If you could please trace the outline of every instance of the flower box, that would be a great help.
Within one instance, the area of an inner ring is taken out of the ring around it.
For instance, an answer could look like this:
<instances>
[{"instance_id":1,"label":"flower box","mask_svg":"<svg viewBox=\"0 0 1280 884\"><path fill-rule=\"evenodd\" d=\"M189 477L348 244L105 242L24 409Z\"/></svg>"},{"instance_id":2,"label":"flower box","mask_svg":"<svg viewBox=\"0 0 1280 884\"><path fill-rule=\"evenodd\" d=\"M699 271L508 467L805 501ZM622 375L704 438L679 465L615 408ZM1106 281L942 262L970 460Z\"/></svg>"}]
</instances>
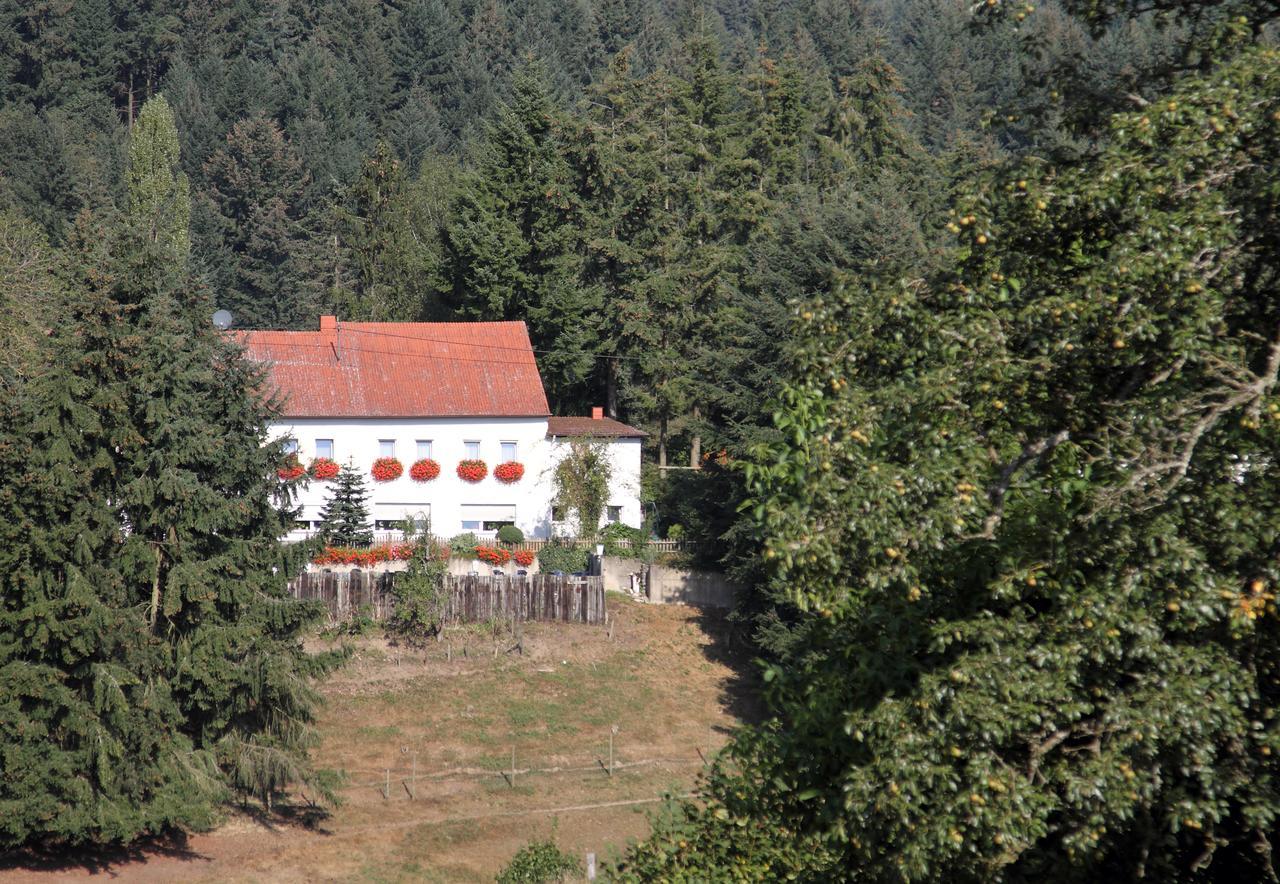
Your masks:
<instances>
[{"instance_id":1,"label":"flower box","mask_svg":"<svg viewBox=\"0 0 1280 884\"><path fill-rule=\"evenodd\" d=\"M494 474L495 478L504 483L511 484L519 481L524 475L525 469L522 463L514 461L509 461L497 465L494 470Z\"/></svg>"},{"instance_id":2,"label":"flower box","mask_svg":"<svg viewBox=\"0 0 1280 884\"><path fill-rule=\"evenodd\" d=\"M321 457L313 460L310 466L309 472L312 478L321 481L330 480L338 476L339 470L339 466L333 459Z\"/></svg>"},{"instance_id":3,"label":"flower box","mask_svg":"<svg viewBox=\"0 0 1280 884\"><path fill-rule=\"evenodd\" d=\"M429 458L417 460L410 468L410 477L417 482L428 482L438 477L441 471L440 466L437 462Z\"/></svg>"},{"instance_id":4,"label":"flower box","mask_svg":"<svg viewBox=\"0 0 1280 884\"><path fill-rule=\"evenodd\" d=\"M376 460L372 466L371 473L374 480L380 482L392 481L400 477L404 470L402 463L394 457L381 457Z\"/></svg>"},{"instance_id":5,"label":"flower box","mask_svg":"<svg viewBox=\"0 0 1280 884\"><path fill-rule=\"evenodd\" d=\"M532 565L536 558L536 554L531 550L518 550L513 555L514 561L519 565L526 568Z\"/></svg>"},{"instance_id":6,"label":"flower box","mask_svg":"<svg viewBox=\"0 0 1280 884\"><path fill-rule=\"evenodd\" d=\"M306 469L295 459L291 459L287 464L277 470L278 477L282 480L287 481L297 480L306 474Z\"/></svg>"},{"instance_id":7,"label":"flower box","mask_svg":"<svg viewBox=\"0 0 1280 884\"><path fill-rule=\"evenodd\" d=\"M482 481L486 476L488 472L487 464L482 460L461 460L457 467L457 475L465 481L476 483Z\"/></svg>"},{"instance_id":8,"label":"flower box","mask_svg":"<svg viewBox=\"0 0 1280 884\"><path fill-rule=\"evenodd\" d=\"M494 565L500 566L504 565L511 560L512 556L510 551L502 548L483 546L478 546L474 549L476 558Z\"/></svg>"}]
</instances>

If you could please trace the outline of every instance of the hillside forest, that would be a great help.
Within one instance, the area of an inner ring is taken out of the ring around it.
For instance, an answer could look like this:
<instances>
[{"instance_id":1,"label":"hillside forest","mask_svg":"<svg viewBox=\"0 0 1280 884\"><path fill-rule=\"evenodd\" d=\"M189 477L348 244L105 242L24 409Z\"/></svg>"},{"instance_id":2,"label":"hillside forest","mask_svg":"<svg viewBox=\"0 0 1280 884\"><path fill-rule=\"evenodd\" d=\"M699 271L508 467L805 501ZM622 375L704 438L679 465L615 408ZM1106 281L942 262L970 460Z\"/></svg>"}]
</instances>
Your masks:
<instances>
[{"instance_id":1,"label":"hillside forest","mask_svg":"<svg viewBox=\"0 0 1280 884\"><path fill-rule=\"evenodd\" d=\"M274 475L280 447L260 444L274 407L211 313L229 309L237 328L313 328L321 312L349 320L525 320L554 412L575 415L594 405L647 431L649 528L698 541L697 556L750 584L736 617L762 655L766 722L742 729L707 775L699 802L673 802L612 874L623 880L704 880L908 881L1280 880L1272 862L1280 725L1276 725L1280 312L1276 309L1280 100L1274 0L411 0L170 2L163 0L6 1L0 3L0 460L0 844L128 841L143 832L207 826L231 794L270 800L293 783L324 797L333 781L309 765L316 681L341 659L306 654L301 643L320 612L283 594L297 556L277 543L290 506ZM352 346L394 350L372 334Z\"/></svg>"}]
</instances>

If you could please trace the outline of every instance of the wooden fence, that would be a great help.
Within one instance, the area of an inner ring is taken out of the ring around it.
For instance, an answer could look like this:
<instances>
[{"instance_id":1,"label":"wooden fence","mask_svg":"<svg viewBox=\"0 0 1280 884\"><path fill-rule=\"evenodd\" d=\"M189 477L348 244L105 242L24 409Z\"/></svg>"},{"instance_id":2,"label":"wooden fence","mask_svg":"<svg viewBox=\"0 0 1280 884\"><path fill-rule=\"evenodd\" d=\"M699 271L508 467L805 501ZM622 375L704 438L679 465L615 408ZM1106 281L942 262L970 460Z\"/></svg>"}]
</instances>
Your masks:
<instances>
[{"instance_id":1,"label":"wooden fence","mask_svg":"<svg viewBox=\"0 0 1280 884\"><path fill-rule=\"evenodd\" d=\"M445 577L446 600L443 615L445 622L480 622L488 620L555 621L601 624L605 622L605 596L602 577L581 578L536 574L531 577L483 576L475 575ZM393 582L397 575L389 572L373 573L356 571L348 573L302 573L289 586L295 598L324 601L332 620L344 620L362 612L376 620L386 619L394 612Z\"/></svg>"},{"instance_id":2,"label":"wooden fence","mask_svg":"<svg viewBox=\"0 0 1280 884\"><path fill-rule=\"evenodd\" d=\"M650 540L640 548L658 552L693 552L696 545L693 541L677 540ZM378 530L373 533L372 546L403 542L406 538L401 530ZM522 550L537 552L554 541L543 539L527 539L519 544L500 544L513 551ZM292 531L284 538L285 542L296 542L313 538L319 532L309 529ZM558 539L556 543L594 550L600 540ZM481 544L496 545L495 532L473 532ZM630 541L621 540L615 542L615 546L621 549L629 549L633 546ZM434 541L447 546L450 538L436 537Z\"/></svg>"}]
</instances>

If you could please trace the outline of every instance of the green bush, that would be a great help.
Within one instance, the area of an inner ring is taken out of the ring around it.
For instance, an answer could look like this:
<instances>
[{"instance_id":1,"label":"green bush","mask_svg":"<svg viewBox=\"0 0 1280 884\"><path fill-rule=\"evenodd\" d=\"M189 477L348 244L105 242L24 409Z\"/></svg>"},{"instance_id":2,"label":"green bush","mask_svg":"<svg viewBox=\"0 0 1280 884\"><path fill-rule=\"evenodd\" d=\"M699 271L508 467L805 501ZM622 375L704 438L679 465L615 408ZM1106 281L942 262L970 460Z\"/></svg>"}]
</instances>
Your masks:
<instances>
[{"instance_id":1,"label":"green bush","mask_svg":"<svg viewBox=\"0 0 1280 884\"><path fill-rule=\"evenodd\" d=\"M584 874L582 864L573 856L560 850L554 842L550 839L543 841L533 841L520 849L508 864L497 876L497 884L552 884L564 881L570 876L580 877Z\"/></svg>"},{"instance_id":2,"label":"green bush","mask_svg":"<svg viewBox=\"0 0 1280 884\"><path fill-rule=\"evenodd\" d=\"M513 545L523 543L525 538L523 532L516 525L504 525L497 531L497 540L501 543Z\"/></svg>"},{"instance_id":3,"label":"green bush","mask_svg":"<svg viewBox=\"0 0 1280 884\"><path fill-rule=\"evenodd\" d=\"M588 550L569 545L559 540L553 540L538 553L538 561L543 572L561 571L565 573L573 573L585 570L588 559Z\"/></svg>"},{"instance_id":4,"label":"green bush","mask_svg":"<svg viewBox=\"0 0 1280 884\"><path fill-rule=\"evenodd\" d=\"M466 558L475 558L475 547L479 544L479 540L473 532L467 532L456 535L452 538L449 543L451 555Z\"/></svg>"},{"instance_id":5,"label":"green bush","mask_svg":"<svg viewBox=\"0 0 1280 884\"><path fill-rule=\"evenodd\" d=\"M621 523L612 523L601 532L605 555L615 556L640 557L647 543L646 531Z\"/></svg>"}]
</instances>

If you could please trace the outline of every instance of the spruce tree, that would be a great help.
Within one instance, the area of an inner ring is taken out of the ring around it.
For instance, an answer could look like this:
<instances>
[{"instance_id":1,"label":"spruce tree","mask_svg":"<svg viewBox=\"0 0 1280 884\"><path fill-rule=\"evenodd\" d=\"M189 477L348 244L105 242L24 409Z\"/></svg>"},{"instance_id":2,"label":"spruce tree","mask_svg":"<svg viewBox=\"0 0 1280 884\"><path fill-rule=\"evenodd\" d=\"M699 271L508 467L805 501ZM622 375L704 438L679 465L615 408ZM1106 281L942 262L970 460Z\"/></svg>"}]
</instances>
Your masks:
<instances>
[{"instance_id":1,"label":"spruce tree","mask_svg":"<svg viewBox=\"0 0 1280 884\"><path fill-rule=\"evenodd\" d=\"M372 529L367 502L369 493L363 473L355 467L353 463L348 462L340 471L333 483L320 515L321 525L321 537L326 544L336 546L366 546L372 543Z\"/></svg>"},{"instance_id":2,"label":"spruce tree","mask_svg":"<svg viewBox=\"0 0 1280 884\"><path fill-rule=\"evenodd\" d=\"M258 115L235 123L223 144L203 166L212 211L217 227L217 243L209 256L221 281L218 306L231 310L240 328L298 328L313 323L319 307L309 296L302 263L303 242L308 232L304 226L302 202L309 181L298 157L275 122Z\"/></svg>"},{"instance_id":3,"label":"spruce tree","mask_svg":"<svg viewBox=\"0 0 1280 884\"><path fill-rule=\"evenodd\" d=\"M128 230L112 247L109 265L112 298L127 314L129 326L125 343L130 365L123 412L115 416L122 435L110 498L126 531L112 557L127 600L164 653L162 668L153 678L164 683L180 713L179 728L191 745L191 760L219 786L258 796L266 803L289 784L304 783L326 794L327 777L311 768L307 753L316 740L312 724L317 697L310 682L337 662L337 656L308 656L301 641L321 612L319 606L292 599L286 582L300 565L280 541L295 515L275 473L285 456L279 444L262 445L276 410L262 398L263 370L211 324L212 302L144 231Z\"/></svg>"},{"instance_id":4,"label":"spruce tree","mask_svg":"<svg viewBox=\"0 0 1280 884\"><path fill-rule=\"evenodd\" d=\"M191 743L171 681L173 661L146 627L144 609L120 566L122 532L118 478L125 452L138 438L127 428L131 382L136 365L129 353L131 334L123 307L113 296L109 275L87 264L60 268L27 260L26 275L42 265L41 311L58 317L49 337L38 338L24 375L10 376L0 413L0 469L6 477L0 492L0 771L0 845L128 842L145 833L208 824L225 788L214 764ZM83 239L101 251L104 230L78 226L72 241Z\"/></svg>"}]
</instances>

